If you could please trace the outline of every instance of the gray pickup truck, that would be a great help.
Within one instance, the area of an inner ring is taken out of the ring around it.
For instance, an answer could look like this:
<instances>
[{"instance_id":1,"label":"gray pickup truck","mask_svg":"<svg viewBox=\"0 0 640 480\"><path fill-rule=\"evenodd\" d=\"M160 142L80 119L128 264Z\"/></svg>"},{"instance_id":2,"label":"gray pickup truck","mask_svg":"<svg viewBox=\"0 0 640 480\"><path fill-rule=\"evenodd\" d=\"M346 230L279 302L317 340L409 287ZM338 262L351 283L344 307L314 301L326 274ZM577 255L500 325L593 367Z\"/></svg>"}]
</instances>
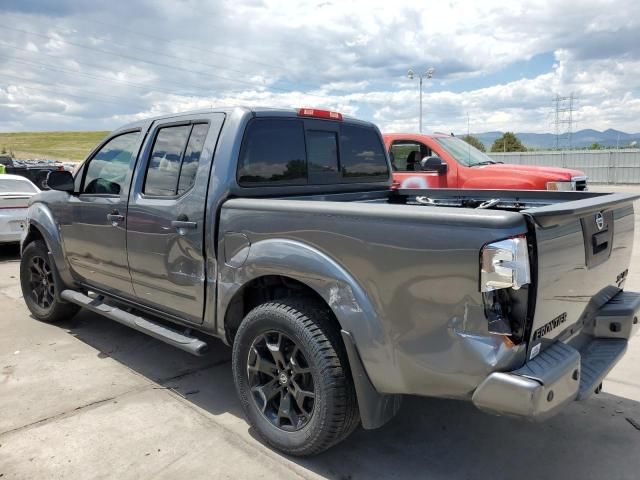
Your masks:
<instances>
[{"instance_id":1,"label":"gray pickup truck","mask_svg":"<svg viewBox=\"0 0 640 480\"><path fill-rule=\"evenodd\" d=\"M237 392L249 422L269 445L293 455L314 455L345 439L359 424L368 429L380 427L397 412L403 394L467 399L484 411L530 419L548 418L570 402L598 391L605 375L622 356L637 326L640 295L622 291L629 267L634 231L633 195L584 192L429 190L390 191L391 169L381 136L376 126L328 111L231 108L168 116L134 123L113 132L92 152L76 173L52 172L47 179L52 190L33 197L28 212L28 227L22 242L21 283L26 304L36 319L52 322L67 318L81 306L199 356L205 353L213 335L232 346L232 364Z\"/></svg>"}]
</instances>

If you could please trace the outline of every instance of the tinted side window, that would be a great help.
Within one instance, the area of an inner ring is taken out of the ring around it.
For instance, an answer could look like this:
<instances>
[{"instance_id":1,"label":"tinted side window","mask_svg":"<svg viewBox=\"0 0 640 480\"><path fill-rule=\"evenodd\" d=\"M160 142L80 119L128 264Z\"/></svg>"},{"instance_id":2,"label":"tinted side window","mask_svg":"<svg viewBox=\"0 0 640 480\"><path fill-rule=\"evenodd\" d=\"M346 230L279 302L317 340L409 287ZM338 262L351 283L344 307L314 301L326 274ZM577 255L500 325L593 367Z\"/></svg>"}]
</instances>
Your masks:
<instances>
[{"instance_id":1,"label":"tinted side window","mask_svg":"<svg viewBox=\"0 0 640 480\"><path fill-rule=\"evenodd\" d=\"M430 156L427 152L428 150L424 145L417 143L404 142L400 143L394 143L391 147L392 165L399 171L411 171L418 170L416 163L426 156ZM414 154L411 152L418 152Z\"/></svg>"},{"instance_id":2,"label":"tinted side window","mask_svg":"<svg viewBox=\"0 0 640 480\"><path fill-rule=\"evenodd\" d=\"M89 162L86 171L82 193L105 194L111 194L118 195L124 187L124 183L131 160L134 156L134 149L137 143L140 132L136 131L120 135L112 139L105 144Z\"/></svg>"},{"instance_id":3,"label":"tinted side window","mask_svg":"<svg viewBox=\"0 0 640 480\"><path fill-rule=\"evenodd\" d=\"M306 134L308 152L307 150L308 167L310 172L338 172L338 155L337 136L335 132L314 130L308 130Z\"/></svg>"},{"instance_id":4,"label":"tinted side window","mask_svg":"<svg viewBox=\"0 0 640 480\"><path fill-rule=\"evenodd\" d=\"M366 180L374 180L374 176L383 179L388 176L388 168L384 148L378 135L374 129L349 125L343 125L341 129L341 137L340 141L341 153L340 159L343 178L355 180L355 177L367 177Z\"/></svg>"},{"instance_id":5,"label":"tinted side window","mask_svg":"<svg viewBox=\"0 0 640 480\"><path fill-rule=\"evenodd\" d=\"M249 124L241 150L238 168L238 180L240 184L247 186L265 184L296 185L307 183L307 175L306 156L303 121L296 120L256 119Z\"/></svg>"},{"instance_id":6,"label":"tinted side window","mask_svg":"<svg viewBox=\"0 0 640 480\"><path fill-rule=\"evenodd\" d=\"M178 187L178 194L180 195L190 189L194 184L200 158L209 126L208 124L197 124L193 126L180 171L180 175Z\"/></svg>"},{"instance_id":7,"label":"tinted side window","mask_svg":"<svg viewBox=\"0 0 640 480\"><path fill-rule=\"evenodd\" d=\"M183 126L167 127L159 129L148 164L145 182L143 189L144 194L157 196L172 196L176 195L178 183L180 165L187 140L191 127L189 124Z\"/></svg>"}]
</instances>

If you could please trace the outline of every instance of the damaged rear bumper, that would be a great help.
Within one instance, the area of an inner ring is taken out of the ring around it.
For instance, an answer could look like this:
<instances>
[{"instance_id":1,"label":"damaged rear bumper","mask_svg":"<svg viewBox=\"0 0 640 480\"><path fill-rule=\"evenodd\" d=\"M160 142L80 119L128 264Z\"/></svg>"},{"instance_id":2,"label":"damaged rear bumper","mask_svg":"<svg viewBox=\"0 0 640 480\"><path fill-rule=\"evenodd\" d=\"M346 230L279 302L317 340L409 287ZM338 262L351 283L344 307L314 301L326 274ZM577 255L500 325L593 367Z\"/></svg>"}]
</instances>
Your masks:
<instances>
[{"instance_id":1,"label":"damaged rear bumper","mask_svg":"<svg viewBox=\"0 0 640 480\"><path fill-rule=\"evenodd\" d=\"M598 387L606 375L620 359L626 351L628 340L638 329L638 313L640 309L640 294L632 292L620 292L596 313L591 324L585 327L585 337L581 341L570 344L556 342L522 367L510 372L493 372L478 386L473 395L472 401L479 409L491 413L526 418L534 420L543 420L557 413L569 402L586 398Z\"/></svg>"}]
</instances>

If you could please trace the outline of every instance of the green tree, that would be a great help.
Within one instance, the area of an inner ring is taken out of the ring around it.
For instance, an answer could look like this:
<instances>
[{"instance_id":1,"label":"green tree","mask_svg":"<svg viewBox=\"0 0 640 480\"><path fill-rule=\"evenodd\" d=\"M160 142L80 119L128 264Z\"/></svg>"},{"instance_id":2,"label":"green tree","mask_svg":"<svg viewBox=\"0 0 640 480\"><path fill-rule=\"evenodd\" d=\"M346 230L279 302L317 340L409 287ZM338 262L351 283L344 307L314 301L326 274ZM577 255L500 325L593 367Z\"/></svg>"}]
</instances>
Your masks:
<instances>
[{"instance_id":1,"label":"green tree","mask_svg":"<svg viewBox=\"0 0 640 480\"><path fill-rule=\"evenodd\" d=\"M589 148L589 150L601 150L604 148L603 145L600 144L596 142L597 143L593 143Z\"/></svg>"},{"instance_id":2,"label":"green tree","mask_svg":"<svg viewBox=\"0 0 640 480\"><path fill-rule=\"evenodd\" d=\"M476 137L472 135L466 135L460 138L463 140L482 152L483 152L487 151L483 143Z\"/></svg>"},{"instance_id":3,"label":"green tree","mask_svg":"<svg viewBox=\"0 0 640 480\"><path fill-rule=\"evenodd\" d=\"M500 138L496 139L491 148L491 152L522 152L527 151L525 147L514 133L510 132L505 132Z\"/></svg>"}]
</instances>

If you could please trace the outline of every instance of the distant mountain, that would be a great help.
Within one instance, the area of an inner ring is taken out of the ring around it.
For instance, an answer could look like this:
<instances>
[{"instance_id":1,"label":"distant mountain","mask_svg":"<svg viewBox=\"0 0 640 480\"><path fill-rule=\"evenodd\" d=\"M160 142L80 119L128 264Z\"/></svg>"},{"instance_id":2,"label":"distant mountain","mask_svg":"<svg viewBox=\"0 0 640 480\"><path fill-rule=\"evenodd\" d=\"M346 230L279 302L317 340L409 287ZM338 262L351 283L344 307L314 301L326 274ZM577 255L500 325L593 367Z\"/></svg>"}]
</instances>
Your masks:
<instances>
[{"instance_id":1,"label":"distant mountain","mask_svg":"<svg viewBox=\"0 0 640 480\"><path fill-rule=\"evenodd\" d=\"M573 133L571 142L572 148L585 148L590 146L594 143L598 143L606 147L614 147L618 145L621 147L626 147L635 140L640 148L640 133L631 134L612 129L609 129L602 132L591 129L583 129ZM539 134L537 133L516 133L517 136L526 147L536 149L556 148L556 138L554 134L548 133ZM489 132L474 134L489 150L496 139L502 136L503 132ZM566 136L560 139L560 147L567 147L567 141Z\"/></svg>"}]
</instances>

